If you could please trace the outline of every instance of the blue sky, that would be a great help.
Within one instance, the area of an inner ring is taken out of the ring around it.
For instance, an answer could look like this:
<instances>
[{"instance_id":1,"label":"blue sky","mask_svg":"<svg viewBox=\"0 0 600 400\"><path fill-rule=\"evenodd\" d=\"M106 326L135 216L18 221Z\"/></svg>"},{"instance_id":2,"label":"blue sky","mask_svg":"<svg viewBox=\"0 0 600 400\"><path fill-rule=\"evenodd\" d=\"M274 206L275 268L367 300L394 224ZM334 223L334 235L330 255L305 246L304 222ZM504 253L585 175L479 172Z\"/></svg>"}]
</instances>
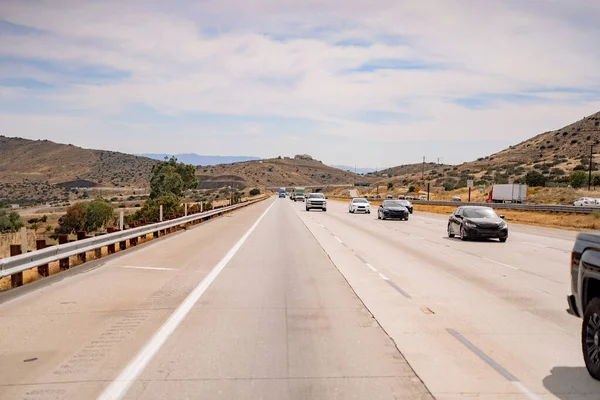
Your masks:
<instances>
[{"instance_id":1,"label":"blue sky","mask_svg":"<svg viewBox=\"0 0 600 400\"><path fill-rule=\"evenodd\" d=\"M401 2L390 0L358 1L222 0L159 2L3 1L0 10L0 134L70 143L84 147L110 149L133 153L188 153L269 157L308 153L326 163L383 167L442 158L447 164L476 159L547 130L559 128L600 109L600 54L594 50L599 33L600 6L589 1L551 2L546 1L442 0L427 2Z\"/></svg>"}]
</instances>

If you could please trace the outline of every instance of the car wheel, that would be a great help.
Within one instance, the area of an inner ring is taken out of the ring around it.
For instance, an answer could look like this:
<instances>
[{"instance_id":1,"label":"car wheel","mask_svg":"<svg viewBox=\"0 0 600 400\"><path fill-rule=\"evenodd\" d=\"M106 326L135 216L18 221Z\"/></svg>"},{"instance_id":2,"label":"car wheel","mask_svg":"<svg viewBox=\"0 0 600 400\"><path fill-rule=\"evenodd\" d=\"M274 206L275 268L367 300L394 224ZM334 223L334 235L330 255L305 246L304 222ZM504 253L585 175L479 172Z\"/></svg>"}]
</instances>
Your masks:
<instances>
[{"instance_id":1,"label":"car wheel","mask_svg":"<svg viewBox=\"0 0 600 400\"><path fill-rule=\"evenodd\" d=\"M468 237L467 237L463 226L461 226L460 235L461 233L461 240L463 241L467 241L468 239Z\"/></svg>"},{"instance_id":2,"label":"car wheel","mask_svg":"<svg viewBox=\"0 0 600 400\"><path fill-rule=\"evenodd\" d=\"M307 207L304 209L307 211L311 210Z\"/></svg>"},{"instance_id":3,"label":"car wheel","mask_svg":"<svg viewBox=\"0 0 600 400\"><path fill-rule=\"evenodd\" d=\"M499 241L503 243L507 241L507 237L502 237L504 238L499 238Z\"/></svg>"},{"instance_id":4,"label":"car wheel","mask_svg":"<svg viewBox=\"0 0 600 400\"><path fill-rule=\"evenodd\" d=\"M380 218L381 220L381 214L379 211L377 216L379 220Z\"/></svg>"},{"instance_id":5,"label":"car wheel","mask_svg":"<svg viewBox=\"0 0 600 400\"><path fill-rule=\"evenodd\" d=\"M366 212L369 214L372 212L370 210Z\"/></svg>"},{"instance_id":6,"label":"car wheel","mask_svg":"<svg viewBox=\"0 0 600 400\"><path fill-rule=\"evenodd\" d=\"M454 238L456 236L454 235L456 234L452 233L450 225L448 225L448 229L447 230L449 239L450 238Z\"/></svg>"},{"instance_id":7,"label":"car wheel","mask_svg":"<svg viewBox=\"0 0 600 400\"><path fill-rule=\"evenodd\" d=\"M328 210L325 208L323 208L323 212L326 212Z\"/></svg>"},{"instance_id":8,"label":"car wheel","mask_svg":"<svg viewBox=\"0 0 600 400\"><path fill-rule=\"evenodd\" d=\"M588 305L583 316L582 333L581 335L583 355L587 370L592 377L597 380L600 380L600 298L594 298Z\"/></svg>"}]
</instances>

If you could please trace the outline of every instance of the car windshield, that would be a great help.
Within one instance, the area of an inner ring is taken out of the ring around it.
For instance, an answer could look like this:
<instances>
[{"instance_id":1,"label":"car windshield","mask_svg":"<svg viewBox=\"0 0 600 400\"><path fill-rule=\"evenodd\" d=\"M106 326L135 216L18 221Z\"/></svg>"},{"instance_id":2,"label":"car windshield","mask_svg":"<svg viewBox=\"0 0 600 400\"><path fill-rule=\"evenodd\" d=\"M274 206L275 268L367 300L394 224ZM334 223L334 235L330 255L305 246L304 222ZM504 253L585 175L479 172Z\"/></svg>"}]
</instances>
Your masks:
<instances>
[{"instance_id":1,"label":"car windshield","mask_svg":"<svg viewBox=\"0 0 600 400\"><path fill-rule=\"evenodd\" d=\"M384 201L382 205L384 206L382 207L397 207L404 206L401 201L395 200L391 200L393 201Z\"/></svg>"},{"instance_id":2,"label":"car windshield","mask_svg":"<svg viewBox=\"0 0 600 400\"><path fill-rule=\"evenodd\" d=\"M323 194L319 193L313 193L315 194L311 194L307 197L310 198L318 198L323 199L325 196Z\"/></svg>"},{"instance_id":3,"label":"car windshield","mask_svg":"<svg viewBox=\"0 0 600 400\"><path fill-rule=\"evenodd\" d=\"M410 205L410 202L406 200L400 200L396 203L398 203L405 206Z\"/></svg>"},{"instance_id":4,"label":"car windshield","mask_svg":"<svg viewBox=\"0 0 600 400\"><path fill-rule=\"evenodd\" d=\"M492 209L488 208L466 208L463 212L464 217L469 218L495 218L499 217L497 215Z\"/></svg>"},{"instance_id":5,"label":"car windshield","mask_svg":"<svg viewBox=\"0 0 600 400\"><path fill-rule=\"evenodd\" d=\"M352 200L353 203L368 203L368 201L366 199L362 198L357 198Z\"/></svg>"}]
</instances>

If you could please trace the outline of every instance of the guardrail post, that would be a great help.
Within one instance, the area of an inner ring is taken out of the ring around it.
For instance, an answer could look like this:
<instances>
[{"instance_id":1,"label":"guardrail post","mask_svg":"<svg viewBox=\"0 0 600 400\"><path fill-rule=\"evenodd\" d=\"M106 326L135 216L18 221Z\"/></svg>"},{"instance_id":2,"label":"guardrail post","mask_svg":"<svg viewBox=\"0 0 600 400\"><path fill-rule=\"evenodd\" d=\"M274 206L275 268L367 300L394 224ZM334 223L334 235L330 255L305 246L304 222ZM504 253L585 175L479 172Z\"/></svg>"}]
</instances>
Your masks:
<instances>
[{"instance_id":1,"label":"guardrail post","mask_svg":"<svg viewBox=\"0 0 600 400\"><path fill-rule=\"evenodd\" d=\"M102 257L102 247L99 247L95 249L94 252L95 259L98 259ZM95 235L96 237L105 235L107 233L96 233Z\"/></svg>"},{"instance_id":2,"label":"guardrail post","mask_svg":"<svg viewBox=\"0 0 600 400\"><path fill-rule=\"evenodd\" d=\"M38 274L44 277L50 276L49 275L49 266L48 264L44 264L37 267ZM47 246L46 244L46 240L44 239L39 239L37 240L36 241L36 250L40 250L45 248Z\"/></svg>"},{"instance_id":3,"label":"guardrail post","mask_svg":"<svg viewBox=\"0 0 600 400\"><path fill-rule=\"evenodd\" d=\"M11 287L14 288L22 285L23 283L23 272L19 272L12 275L11 276ZM21 245L17 244L12 244L14 245L10 245L10 256L16 256L22 254L22 250Z\"/></svg>"},{"instance_id":4,"label":"guardrail post","mask_svg":"<svg viewBox=\"0 0 600 400\"><path fill-rule=\"evenodd\" d=\"M120 213L120 221L119 225L121 232L124 228L124 211L121 210Z\"/></svg>"},{"instance_id":5,"label":"guardrail post","mask_svg":"<svg viewBox=\"0 0 600 400\"><path fill-rule=\"evenodd\" d=\"M77 234L77 238L78 242L80 240L86 239L86 232L82 231L78 231ZM86 256L86 252L85 252L78 254L78 256L79 260L83 263L86 262L87 257Z\"/></svg>"},{"instance_id":6,"label":"guardrail post","mask_svg":"<svg viewBox=\"0 0 600 400\"><path fill-rule=\"evenodd\" d=\"M65 270L69 269L69 257L62 259L59 260L59 267L61 270ZM68 243L68 235L64 234L58 235L59 245Z\"/></svg>"},{"instance_id":7,"label":"guardrail post","mask_svg":"<svg viewBox=\"0 0 600 400\"><path fill-rule=\"evenodd\" d=\"M200 213L204 212L203 211L203 202L200 202Z\"/></svg>"},{"instance_id":8,"label":"guardrail post","mask_svg":"<svg viewBox=\"0 0 600 400\"><path fill-rule=\"evenodd\" d=\"M184 205L184 216L186 216L187 218L188 212L188 205L186 202Z\"/></svg>"},{"instance_id":9,"label":"guardrail post","mask_svg":"<svg viewBox=\"0 0 600 400\"><path fill-rule=\"evenodd\" d=\"M160 222L163 222L163 205L160 205L159 208L159 218Z\"/></svg>"},{"instance_id":10,"label":"guardrail post","mask_svg":"<svg viewBox=\"0 0 600 400\"><path fill-rule=\"evenodd\" d=\"M109 254L113 254L116 252L115 243L114 243L107 245L108 252ZM107 229L107 233L113 233L117 230L116 229L112 227L108 227Z\"/></svg>"}]
</instances>

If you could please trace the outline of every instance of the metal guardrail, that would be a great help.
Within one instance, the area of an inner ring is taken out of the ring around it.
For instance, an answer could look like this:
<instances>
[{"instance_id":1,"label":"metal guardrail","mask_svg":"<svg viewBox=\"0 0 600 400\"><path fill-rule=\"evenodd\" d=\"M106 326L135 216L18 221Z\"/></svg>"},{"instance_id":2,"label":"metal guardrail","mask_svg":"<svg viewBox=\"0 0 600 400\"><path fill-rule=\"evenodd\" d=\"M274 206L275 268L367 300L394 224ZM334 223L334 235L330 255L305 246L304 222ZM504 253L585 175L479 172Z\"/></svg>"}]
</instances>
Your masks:
<instances>
[{"instance_id":1,"label":"metal guardrail","mask_svg":"<svg viewBox=\"0 0 600 400\"><path fill-rule=\"evenodd\" d=\"M100 248L149 234L178 226L225 212L234 210L266 199L269 197L263 197L234 205L220 208L175 219L152 224L80 240L73 242L52 246L46 248L7 258L0 259L0 279L9 276L46 264Z\"/></svg>"},{"instance_id":2,"label":"metal guardrail","mask_svg":"<svg viewBox=\"0 0 600 400\"><path fill-rule=\"evenodd\" d=\"M414 204L441 206L452 206L454 207L470 205L475 206L485 206L497 209L507 209L527 211L538 211L557 212L570 213L589 214L593 212L600 212L600 207L588 207L564 205L553 205L531 204L505 203L466 202L450 201L436 201L416 200L409 200ZM351 200L351 197L332 196L332 198ZM377 199L369 199L367 200L381 201L386 200L385 198Z\"/></svg>"}]
</instances>

